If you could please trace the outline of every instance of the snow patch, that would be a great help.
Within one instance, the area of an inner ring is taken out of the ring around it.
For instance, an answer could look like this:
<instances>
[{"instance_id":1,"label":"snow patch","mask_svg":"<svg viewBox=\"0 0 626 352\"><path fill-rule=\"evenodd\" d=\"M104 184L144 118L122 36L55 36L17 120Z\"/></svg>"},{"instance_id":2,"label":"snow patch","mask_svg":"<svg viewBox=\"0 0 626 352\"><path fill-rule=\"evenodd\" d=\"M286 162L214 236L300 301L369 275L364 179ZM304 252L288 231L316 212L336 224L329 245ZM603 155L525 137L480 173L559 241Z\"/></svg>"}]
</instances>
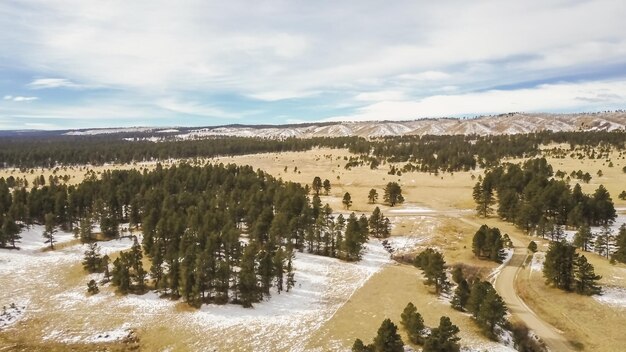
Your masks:
<instances>
[{"instance_id":1,"label":"snow patch","mask_svg":"<svg viewBox=\"0 0 626 352\"><path fill-rule=\"evenodd\" d=\"M601 295L594 295L593 298L599 302L604 304L623 309L626 309L626 288L610 286L605 286L607 287L603 287Z\"/></svg>"},{"instance_id":2,"label":"snow patch","mask_svg":"<svg viewBox=\"0 0 626 352\"><path fill-rule=\"evenodd\" d=\"M536 271L540 272L543 270L543 266L545 261L545 252L535 252L532 257L530 268L532 272Z\"/></svg>"},{"instance_id":3,"label":"snow patch","mask_svg":"<svg viewBox=\"0 0 626 352\"><path fill-rule=\"evenodd\" d=\"M490 282L494 283L500 273L512 258L514 252L512 248L506 248L503 250L504 254L504 258L501 264L491 272L491 273L487 278Z\"/></svg>"},{"instance_id":4,"label":"snow patch","mask_svg":"<svg viewBox=\"0 0 626 352\"><path fill-rule=\"evenodd\" d=\"M18 321L23 317L26 310L27 302L23 302L19 303L13 303L7 306L3 306L0 312L0 330L1 330L14 324Z\"/></svg>"}]
</instances>

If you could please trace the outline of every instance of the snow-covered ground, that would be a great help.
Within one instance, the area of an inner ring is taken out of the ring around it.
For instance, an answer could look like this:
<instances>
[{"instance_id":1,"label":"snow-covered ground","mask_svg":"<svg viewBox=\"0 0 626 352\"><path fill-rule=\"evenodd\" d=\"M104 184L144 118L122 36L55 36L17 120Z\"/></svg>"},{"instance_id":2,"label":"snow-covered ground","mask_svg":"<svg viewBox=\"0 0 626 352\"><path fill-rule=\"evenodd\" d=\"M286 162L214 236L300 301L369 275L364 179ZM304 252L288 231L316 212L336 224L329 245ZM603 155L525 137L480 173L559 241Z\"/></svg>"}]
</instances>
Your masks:
<instances>
[{"instance_id":1,"label":"snow-covered ground","mask_svg":"<svg viewBox=\"0 0 626 352\"><path fill-rule=\"evenodd\" d=\"M432 213L435 211L434 210L427 208L415 206L405 206L401 208L397 208L389 209L387 212L390 214L425 214Z\"/></svg>"},{"instance_id":2,"label":"snow-covered ground","mask_svg":"<svg viewBox=\"0 0 626 352\"><path fill-rule=\"evenodd\" d=\"M502 251L504 251L504 258L501 264L492 271L487 278L487 280L491 282L493 284L496 280L498 276L503 269L508 263L511 259L513 255L513 251L514 252L512 248L506 248Z\"/></svg>"},{"instance_id":3,"label":"snow-covered ground","mask_svg":"<svg viewBox=\"0 0 626 352\"><path fill-rule=\"evenodd\" d=\"M374 239L367 243L363 259L357 263L348 263L335 259L304 253L296 253L294 263L296 284L290 292L273 292L270 299L256 304L249 310L237 305L205 305L198 310L179 309L181 302L160 298L154 291L143 295L117 296L109 285L100 286L101 292L95 295L86 295L86 283L92 279L99 279L101 274L79 276L70 286L60 284L58 279L68 265L80 263L86 246L77 243L52 251L40 251L41 247L34 244L40 234L33 230L26 238L25 244L32 243L31 250L13 251L1 251L0 274L18 274L19 281L13 290L0 293L0 303L16 297L31 304L23 304L23 320L45 314L50 323L42 327L41 335L43 339L69 343L83 343L115 341L125 339L133 329L151 326L179 326L195 338L183 342L191 348L197 350L221 349L227 346L237 346L262 351L284 350L303 351L309 337L325 322L375 273L391 261L387 252L379 241ZM133 240L125 239L99 243L102 254L114 252L130 248ZM198 335L207 337L198 340Z\"/></svg>"},{"instance_id":4,"label":"snow-covered ground","mask_svg":"<svg viewBox=\"0 0 626 352\"><path fill-rule=\"evenodd\" d=\"M535 252L532 257L531 265L530 266L531 272L537 271L538 272L542 272L545 259L545 252Z\"/></svg>"},{"instance_id":5,"label":"snow-covered ground","mask_svg":"<svg viewBox=\"0 0 626 352\"><path fill-rule=\"evenodd\" d=\"M18 321L22 318L26 309L27 302L22 302L18 303L12 303L8 305L4 305L0 311L0 331L4 328L12 325Z\"/></svg>"},{"instance_id":6,"label":"snow-covered ground","mask_svg":"<svg viewBox=\"0 0 626 352\"><path fill-rule=\"evenodd\" d=\"M608 286L602 288L602 295L594 295L593 298L599 302L605 304L622 309L626 309L626 288L620 287Z\"/></svg>"}]
</instances>

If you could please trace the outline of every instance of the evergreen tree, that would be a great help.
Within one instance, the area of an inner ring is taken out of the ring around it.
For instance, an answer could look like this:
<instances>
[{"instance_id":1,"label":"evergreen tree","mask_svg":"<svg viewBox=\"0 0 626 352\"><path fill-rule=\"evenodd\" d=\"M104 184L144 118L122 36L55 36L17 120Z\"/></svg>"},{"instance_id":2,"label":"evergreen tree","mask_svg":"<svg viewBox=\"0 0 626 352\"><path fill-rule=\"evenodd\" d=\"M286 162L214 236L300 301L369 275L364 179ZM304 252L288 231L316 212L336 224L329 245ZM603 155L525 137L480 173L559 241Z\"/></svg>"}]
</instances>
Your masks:
<instances>
[{"instance_id":1,"label":"evergreen tree","mask_svg":"<svg viewBox=\"0 0 626 352\"><path fill-rule=\"evenodd\" d=\"M546 279L546 283L552 284L558 288L569 291L571 290L574 282L574 262L577 255L575 252L575 247L563 242L551 242L548 250L546 254L543 270L543 274Z\"/></svg>"},{"instance_id":2,"label":"evergreen tree","mask_svg":"<svg viewBox=\"0 0 626 352\"><path fill-rule=\"evenodd\" d=\"M574 246L580 248L584 251L588 251L590 244L592 243L593 237L589 226L585 224L585 225L581 226L575 234L573 241Z\"/></svg>"},{"instance_id":3,"label":"evergreen tree","mask_svg":"<svg viewBox=\"0 0 626 352\"><path fill-rule=\"evenodd\" d=\"M443 256L441 253L430 248L427 248L426 250L416 257L415 264L417 267L421 268L426 279L425 284L434 286L437 294L447 290L449 286L447 279L445 268L445 261Z\"/></svg>"},{"instance_id":4,"label":"evergreen tree","mask_svg":"<svg viewBox=\"0 0 626 352\"><path fill-rule=\"evenodd\" d=\"M102 259L99 252L99 248L96 242L92 242L87 245L87 249L84 253L84 258L82 262L83 267L87 272L91 273L100 272L101 270Z\"/></svg>"},{"instance_id":5,"label":"evergreen tree","mask_svg":"<svg viewBox=\"0 0 626 352\"><path fill-rule=\"evenodd\" d=\"M368 194L368 200L370 204L374 204L378 199L378 194L376 190L371 188Z\"/></svg>"},{"instance_id":6,"label":"evergreen tree","mask_svg":"<svg viewBox=\"0 0 626 352\"><path fill-rule=\"evenodd\" d=\"M601 276L595 274L593 265L588 262L585 256L578 256L575 260L574 266L575 270L574 281L575 291L580 294L587 295L601 294L601 287L597 285L597 281L601 279Z\"/></svg>"},{"instance_id":7,"label":"evergreen tree","mask_svg":"<svg viewBox=\"0 0 626 352\"><path fill-rule=\"evenodd\" d=\"M368 221L369 230L371 235L378 238L384 238L389 237L391 229L390 226L389 219L384 216L380 211L379 207L376 207L373 212Z\"/></svg>"},{"instance_id":8,"label":"evergreen tree","mask_svg":"<svg viewBox=\"0 0 626 352\"><path fill-rule=\"evenodd\" d=\"M431 334L425 339L423 352L456 352L460 351L460 347L458 334L460 331L458 327L452 323L448 317L444 316L440 318L439 327L432 329Z\"/></svg>"},{"instance_id":9,"label":"evergreen tree","mask_svg":"<svg viewBox=\"0 0 626 352\"><path fill-rule=\"evenodd\" d=\"M331 189L331 184L329 180L327 179L326 178L323 182L323 187L325 195L329 195L329 193Z\"/></svg>"},{"instance_id":10,"label":"evergreen tree","mask_svg":"<svg viewBox=\"0 0 626 352\"><path fill-rule=\"evenodd\" d=\"M93 226L91 220L91 219L88 215L80 220L79 226L79 230L80 238L82 243L87 243L93 241Z\"/></svg>"},{"instance_id":11,"label":"evergreen tree","mask_svg":"<svg viewBox=\"0 0 626 352\"><path fill-rule=\"evenodd\" d=\"M241 260L241 266L238 277L239 289L239 298L243 307L248 308L252 307L252 303L258 302L259 299L258 286L255 267L254 254L254 249L252 245L249 245L244 249L244 253Z\"/></svg>"},{"instance_id":12,"label":"evergreen tree","mask_svg":"<svg viewBox=\"0 0 626 352\"><path fill-rule=\"evenodd\" d=\"M490 338L495 338L495 327L505 323L505 318L507 311L507 307L502 299L491 285L489 285L485 296L484 296L477 315L476 319L479 325L486 333Z\"/></svg>"},{"instance_id":13,"label":"evergreen tree","mask_svg":"<svg viewBox=\"0 0 626 352\"><path fill-rule=\"evenodd\" d=\"M370 345L364 345L363 341L357 338L354 343L351 349L352 352L373 352L373 347Z\"/></svg>"},{"instance_id":14,"label":"evergreen tree","mask_svg":"<svg viewBox=\"0 0 626 352\"><path fill-rule=\"evenodd\" d=\"M615 245L616 249L611 258L622 263L626 263L626 222L620 226L618 235L616 237Z\"/></svg>"},{"instance_id":15,"label":"evergreen tree","mask_svg":"<svg viewBox=\"0 0 626 352\"><path fill-rule=\"evenodd\" d=\"M88 286L87 291L89 294L93 295L99 293L99 289L95 280L93 280L93 279L89 281L87 285Z\"/></svg>"},{"instance_id":16,"label":"evergreen tree","mask_svg":"<svg viewBox=\"0 0 626 352\"><path fill-rule=\"evenodd\" d=\"M534 253L537 252L538 248L537 243L534 241L530 241L530 242L527 248L532 252Z\"/></svg>"},{"instance_id":17,"label":"evergreen tree","mask_svg":"<svg viewBox=\"0 0 626 352\"><path fill-rule=\"evenodd\" d=\"M323 186L321 178L319 176L315 176L313 181L312 184L312 189L315 193L316 196L319 196L319 194Z\"/></svg>"},{"instance_id":18,"label":"evergreen tree","mask_svg":"<svg viewBox=\"0 0 626 352\"><path fill-rule=\"evenodd\" d=\"M418 313L416 308L413 303L409 302L403 311L401 315L401 323L406 330L409 337L410 341L416 344L423 344L423 331L425 327L423 319L420 313Z\"/></svg>"},{"instance_id":19,"label":"evergreen tree","mask_svg":"<svg viewBox=\"0 0 626 352\"><path fill-rule=\"evenodd\" d=\"M397 204L400 204L404 202L404 198L402 195L402 191L401 187L398 183L394 182L389 182L386 186L384 190L384 201L392 207Z\"/></svg>"},{"instance_id":20,"label":"evergreen tree","mask_svg":"<svg viewBox=\"0 0 626 352\"><path fill-rule=\"evenodd\" d=\"M7 215L2 223L0 230L0 237L4 238L0 242L0 247L4 247L9 242L13 248L16 248L16 244L21 238L20 234L20 229L19 227L11 216L12 215Z\"/></svg>"},{"instance_id":21,"label":"evergreen tree","mask_svg":"<svg viewBox=\"0 0 626 352\"><path fill-rule=\"evenodd\" d=\"M385 319L382 323L373 342L373 351L378 352L404 352L404 344L400 336L397 331L397 326L389 319Z\"/></svg>"},{"instance_id":22,"label":"evergreen tree","mask_svg":"<svg viewBox=\"0 0 626 352\"><path fill-rule=\"evenodd\" d=\"M473 189L473 198L477 205L476 209L479 216L486 217L492 213L491 206L495 203L495 199L494 194L492 188L484 182L477 182Z\"/></svg>"},{"instance_id":23,"label":"evergreen tree","mask_svg":"<svg viewBox=\"0 0 626 352\"><path fill-rule=\"evenodd\" d=\"M604 224L600 233L596 237L594 249L599 255L609 258L611 254L611 250L614 246L615 238L612 233L610 226L608 224Z\"/></svg>"},{"instance_id":24,"label":"evergreen tree","mask_svg":"<svg viewBox=\"0 0 626 352\"><path fill-rule=\"evenodd\" d=\"M103 274L103 278L102 282L105 283L109 282L111 278L110 279L111 274L110 276L109 266L110 260L109 256L105 254L102 258L101 261L100 266L102 269Z\"/></svg>"},{"instance_id":25,"label":"evergreen tree","mask_svg":"<svg viewBox=\"0 0 626 352\"><path fill-rule=\"evenodd\" d=\"M454 309L462 311L466 305L470 296L470 288L467 280L463 279L458 283L451 301L451 304Z\"/></svg>"},{"instance_id":26,"label":"evergreen tree","mask_svg":"<svg viewBox=\"0 0 626 352\"><path fill-rule=\"evenodd\" d=\"M343 197L342 202L345 208L348 209L351 207L352 203L351 197L350 193L346 192Z\"/></svg>"},{"instance_id":27,"label":"evergreen tree","mask_svg":"<svg viewBox=\"0 0 626 352\"><path fill-rule=\"evenodd\" d=\"M43 233L43 237L45 238L45 242L43 243L47 243L50 245L50 249L54 249L54 243L56 242L54 237L57 231L55 228L54 214L48 212L45 216L45 229Z\"/></svg>"},{"instance_id":28,"label":"evergreen tree","mask_svg":"<svg viewBox=\"0 0 626 352\"><path fill-rule=\"evenodd\" d=\"M287 264L285 269L286 275L286 292L289 292L291 288L293 288L295 284L295 276L294 274L292 261L294 257L293 251L289 250L288 250L286 255L287 259Z\"/></svg>"}]
</instances>

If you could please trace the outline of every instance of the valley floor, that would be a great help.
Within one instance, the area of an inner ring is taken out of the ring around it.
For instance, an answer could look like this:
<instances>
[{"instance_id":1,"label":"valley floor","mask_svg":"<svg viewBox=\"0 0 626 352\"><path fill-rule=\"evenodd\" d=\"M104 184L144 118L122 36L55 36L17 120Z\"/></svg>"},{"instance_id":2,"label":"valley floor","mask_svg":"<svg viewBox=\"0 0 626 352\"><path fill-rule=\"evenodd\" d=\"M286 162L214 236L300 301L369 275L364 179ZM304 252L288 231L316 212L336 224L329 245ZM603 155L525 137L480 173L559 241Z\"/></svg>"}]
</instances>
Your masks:
<instances>
[{"instance_id":1,"label":"valley floor","mask_svg":"<svg viewBox=\"0 0 626 352\"><path fill-rule=\"evenodd\" d=\"M200 350L309 351L348 350L356 337L370 342L383 319L388 317L398 324L401 312L409 301L413 302L429 326L435 325L441 315L447 315L461 330L462 344L467 351L510 351L511 347L485 339L467 315L453 310L447 301L434 295L423 283L419 269L392 261L377 239L370 240L363 260L357 264L303 253L295 254L296 285L290 293L273 294L270 300L246 309L233 305L220 306L206 305L198 310L189 308L186 304L159 298L156 294L118 296L110 286L101 287L101 292L93 296L86 296L86 283L97 275L85 275L80 263L85 248L70 234L61 234L55 251L44 250L41 227L36 226L23 233L22 251L0 249L0 306L6 306L9 314L0 319L0 350L62 350L69 345L76 350L91 350L95 345L116 350L130 349L138 344L142 349L167 351ZM525 307L511 306L512 318L517 319L521 312L531 312L555 334L559 342L550 346L565 346L586 350L618 351L626 342L622 330L625 320L626 265L613 265L594 254L587 254L606 288L605 296L585 297L565 293L545 286L540 271L540 254L526 258L526 247L531 238L512 226L495 219L479 219L474 216L471 189L481 171L434 175L407 172L401 176L388 175L385 168L375 171L365 167L346 170L344 157L349 155L348 151L324 149L301 153L266 154L213 159L214 162L249 164L286 180L309 184L315 176L329 179L333 187L330 194L321 198L337 211L343 212L341 198L346 191L352 193L353 205L350 211L369 214L376 205L367 204L368 189L376 188L381 196L384 185L390 181L400 181L406 202L402 207L390 208L377 204L393 224L391 243L397 254L412 254L429 246L443 250L448 264L462 263L476 267L486 275L503 270L496 264L475 259L471 253L471 239L478 226L484 223L498 227L513 238L516 249L511 264L514 272L502 271L495 285L508 302L520 295ZM605 184L612 194L624 184L624 176L619 173L625 161L619 160L613 169L605 168ZM549 161L557 168L597 170L598 164L558 159ZM131 246L133 242L127 238L100 243L103 251L112 255ZM121 168L153 168L152 164L118 166ZM530 326L541 336L548 336L546 329ZM614 197L616 206L624 211L626 203ZM72 182L79 182L81 173L75 169ZM546 251L546 242L539 241L541 251ZM503 289L497 282L512 282ZM585 185L587 193L593 185Z\"/></svg>"}]
</instances>

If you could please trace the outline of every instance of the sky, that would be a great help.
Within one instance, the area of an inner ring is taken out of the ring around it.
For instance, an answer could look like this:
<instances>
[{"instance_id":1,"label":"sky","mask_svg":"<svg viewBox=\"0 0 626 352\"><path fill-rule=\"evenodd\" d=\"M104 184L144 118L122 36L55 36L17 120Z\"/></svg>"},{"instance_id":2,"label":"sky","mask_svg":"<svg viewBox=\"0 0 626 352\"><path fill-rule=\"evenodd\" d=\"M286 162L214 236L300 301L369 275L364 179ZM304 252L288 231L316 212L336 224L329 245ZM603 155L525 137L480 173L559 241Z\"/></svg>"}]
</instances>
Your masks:
<instances>
[{"instance_id":1,"label":"sky","mask_svg":"<svg viewBox=\"0 0 626 352\"><path fill-rule=\"evenodd\" d=\"M114 0L4 0L0 2L0 129L56 129L145 126L207 126L227 124L275 124L346 120L406 120L422 118L472 116L520 111L561 113L626 109L626 0L427 1L307 0L210 1Z\"/></svg>"}]
</instances>

